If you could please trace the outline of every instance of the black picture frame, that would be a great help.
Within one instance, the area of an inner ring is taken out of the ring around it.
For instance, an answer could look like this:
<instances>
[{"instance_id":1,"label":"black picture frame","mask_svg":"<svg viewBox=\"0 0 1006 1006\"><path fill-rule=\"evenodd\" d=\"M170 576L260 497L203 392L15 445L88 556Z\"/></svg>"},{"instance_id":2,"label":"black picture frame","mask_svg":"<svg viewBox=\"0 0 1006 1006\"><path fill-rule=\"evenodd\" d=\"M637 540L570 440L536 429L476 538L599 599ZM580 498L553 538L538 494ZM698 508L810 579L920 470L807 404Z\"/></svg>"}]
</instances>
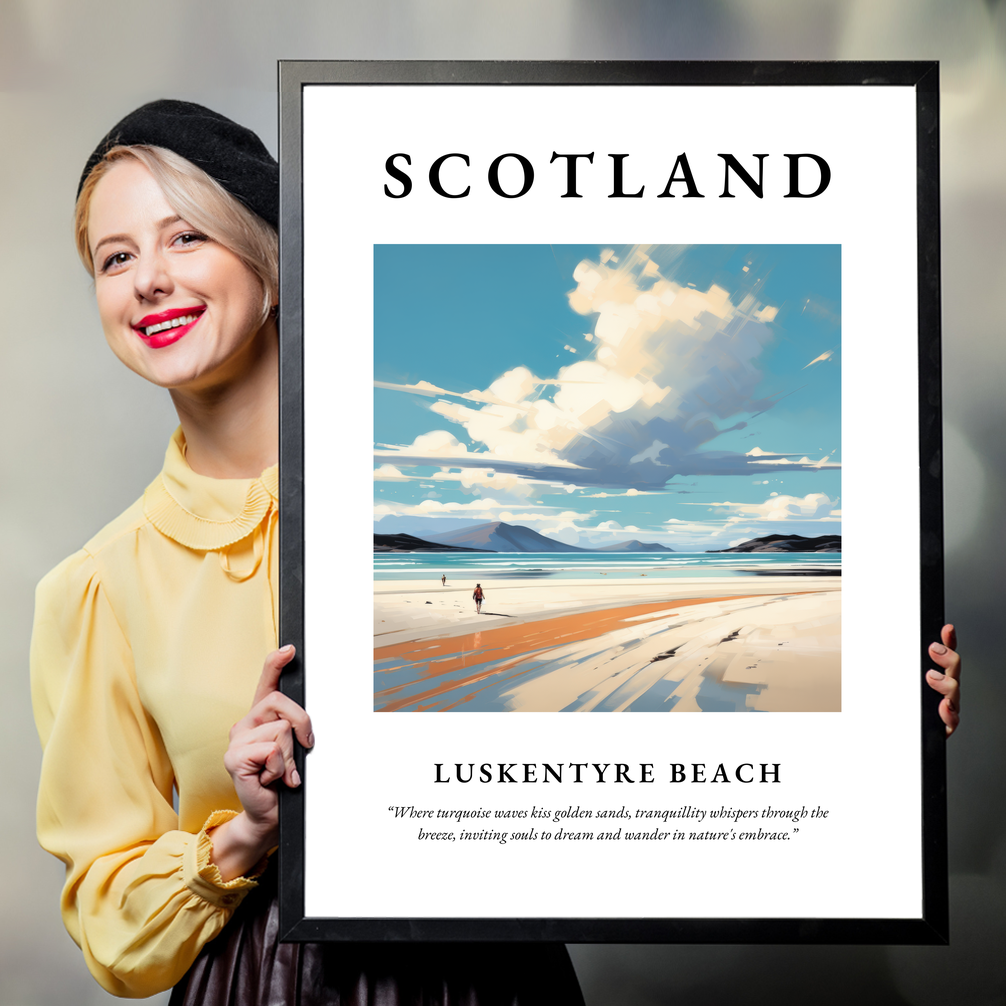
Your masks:
<instances>
[{"instance_id":1,"label":"black picture frame","mask_svg":"<svg viewBox=\"0 0 1006 1006\"><path fill-rule=\"evenodd\" d=\"M938 639L943 620L942 470L941 437L939 156L939 74L936 62L426 62L280 61L279 72L281 193L280 230L281 435L281 565L280 640L298 646L298 656L283 675L282 690L310 711L310 652L304 648L304 574L307 557L304 544L303 243L302 182L302 98L305 86L380 85L394 84L436 88L462 84L504 88L532 85L791 86L913 87L916 108L919 444L921 619L918 659L922 717L919 751L922 783L922 816L918 831L923 867L923 901L919 918L373 918L319 918L305 915L305 806L311 798L311 762L300 749L296 757L304 784L299 790L282 790L279 865L281 933L286 941L528 941L670 943L940 944L948 941L948 905L944 728L936 713L939 697L924 684L928 642Z\"/></svg>"}]
</instances>

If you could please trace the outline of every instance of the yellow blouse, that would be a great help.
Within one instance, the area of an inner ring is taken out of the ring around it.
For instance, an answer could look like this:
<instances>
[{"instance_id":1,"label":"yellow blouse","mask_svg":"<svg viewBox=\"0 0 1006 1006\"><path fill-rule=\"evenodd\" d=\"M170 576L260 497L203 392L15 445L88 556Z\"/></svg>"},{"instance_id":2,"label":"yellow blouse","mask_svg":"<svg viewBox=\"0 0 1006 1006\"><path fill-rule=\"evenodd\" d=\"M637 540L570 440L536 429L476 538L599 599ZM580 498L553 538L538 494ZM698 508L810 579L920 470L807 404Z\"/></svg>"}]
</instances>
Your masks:
<instances>
[{"instance_id":1,"label":"yellow blouse","mask_svg":"<svg viewBox=\"0 0 1006 1006\"><path fill-rule=\"evenodd\" d=\"M206 831L241 810L223 761L230 727L248 712L265 655L276 646L278 585L277 526L278 468L272 467L255 480L218 480L194 474L184 459L184 440L179 429L170 442L163 469L138 502L45 577L38 586L31 654L32 695L36 722L44 750L37 814L39 842L67 865L61 903L65 926L83 951L89 969L103 988L119 996L145 997L173 986L183 976L204 944L217 935L255 881L242 877L226 883L209 859L211 847Z\"/></svg>"}]
</instances>

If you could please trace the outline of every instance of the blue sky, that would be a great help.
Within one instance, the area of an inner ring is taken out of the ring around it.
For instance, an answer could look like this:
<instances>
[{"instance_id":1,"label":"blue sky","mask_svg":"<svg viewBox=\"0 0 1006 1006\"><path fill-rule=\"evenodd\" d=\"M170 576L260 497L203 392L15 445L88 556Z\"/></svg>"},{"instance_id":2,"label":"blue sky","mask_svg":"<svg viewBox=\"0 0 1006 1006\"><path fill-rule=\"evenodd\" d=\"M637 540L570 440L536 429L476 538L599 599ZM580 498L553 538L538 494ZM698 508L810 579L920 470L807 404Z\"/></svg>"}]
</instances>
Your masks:
<instances>
[{"instance_id":1,"label":"blue sky","mask_svg":"<svg viewBox=\"0 0 1006 1006\"><path fill-rule=\"evenodd\" d=\"M375 247L375 529L381 532L436 533L470 522L504 519L583 547L636 538L684 551L717 548L769 533L840 534L840 250L839 246L387 245Z\"/></svg>"}]
</instances>

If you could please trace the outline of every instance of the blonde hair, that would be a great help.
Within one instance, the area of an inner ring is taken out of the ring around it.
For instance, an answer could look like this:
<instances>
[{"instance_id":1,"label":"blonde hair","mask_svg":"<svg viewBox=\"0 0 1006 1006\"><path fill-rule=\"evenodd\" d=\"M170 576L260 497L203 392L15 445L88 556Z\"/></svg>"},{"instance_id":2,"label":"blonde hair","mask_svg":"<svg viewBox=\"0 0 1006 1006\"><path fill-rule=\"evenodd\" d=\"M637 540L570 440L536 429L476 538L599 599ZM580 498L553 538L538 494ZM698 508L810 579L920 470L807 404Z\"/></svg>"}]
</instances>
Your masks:
<instances>
[{"instance_id":1,"label":"blonde hair","mask_svg":"<svg viewBox=\"0 0 1006 1006\"><path fill-rule=\"evenodd\" d=\"M195 164L166 148L144 145L112 147L92 169L84 183L76 202L74 224L76 248L82 262L93 279L95 271L88 239L90 201L98 182L117 161L132 158L145 165L161 188L170 207L185 221L237 255L259 279L263 288L263 324L278 299L278 236L275 229L243 204Z\"/></svg>"}]
</instances>

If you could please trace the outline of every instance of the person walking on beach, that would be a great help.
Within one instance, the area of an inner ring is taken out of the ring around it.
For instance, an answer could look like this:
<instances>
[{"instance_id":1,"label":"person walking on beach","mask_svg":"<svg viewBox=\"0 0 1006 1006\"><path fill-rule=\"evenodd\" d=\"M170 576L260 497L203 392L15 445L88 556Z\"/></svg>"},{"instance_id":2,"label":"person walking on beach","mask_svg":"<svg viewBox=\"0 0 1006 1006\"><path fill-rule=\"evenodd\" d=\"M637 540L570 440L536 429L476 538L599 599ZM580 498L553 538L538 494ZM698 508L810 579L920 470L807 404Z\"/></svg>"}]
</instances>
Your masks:
<instances>
[{"instance_id":1,"label":"person walking on beach","mask_svg":"<svg viewBox=\"0 0 1006 1006\"><path fill-rule=\"evenodd\" d=\"M442 585L444 585L445 587L446 581L446 575L442 573L441 581L442 579Z\"/></svg>"},{"instance_id":2,"label":"person walking on beach","mask_svg":"<svg viewBox=\"0 0 1006 1006\"><path fill-rule=\"evenodd\" d=\"M481 606L485 596L480 584L476 584L476 586L472 596L475 601L477 614L480 614L481 610Z\"/></svg>"}]
</instances>

